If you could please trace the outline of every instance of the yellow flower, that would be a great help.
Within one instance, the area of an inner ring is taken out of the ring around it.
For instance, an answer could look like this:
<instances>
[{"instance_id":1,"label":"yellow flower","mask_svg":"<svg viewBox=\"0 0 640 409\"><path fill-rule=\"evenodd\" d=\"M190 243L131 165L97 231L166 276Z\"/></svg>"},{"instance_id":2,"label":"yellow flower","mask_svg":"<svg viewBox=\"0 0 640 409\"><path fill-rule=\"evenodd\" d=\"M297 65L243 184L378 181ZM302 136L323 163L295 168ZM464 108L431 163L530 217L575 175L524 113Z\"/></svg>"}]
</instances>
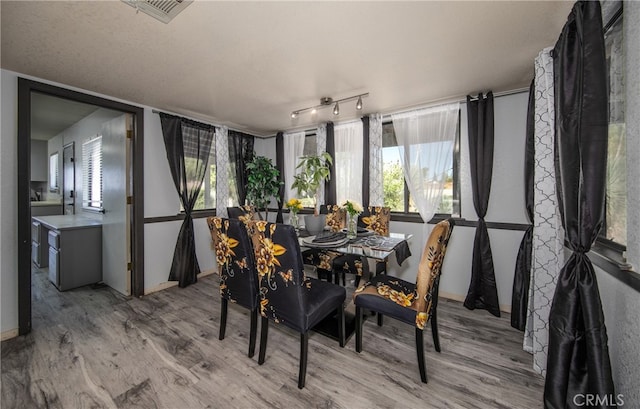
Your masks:
<instances>
[{"instance_id":1,"label":"yellow flower","mask_svg":"<svg viewBox=\"0 0 640 409\"><path fill-rule=\"evenodd\" d=\"M427 321L428 316L427 313L423 312L421 312L416 315L416 327L420 329L424 329L424 327Z\"/></svg>"},{"instance_id":2,"label":"yellow flower","mask_svg":"<svg viewBox=\"0 0 640 409\"><path fill-rule=\"evenodd\" d=\"M299 199L295 198L291 198L285 205L285 207L289 209L292 213L296 213L302 209L303 207L302 203Z\"/></svg>"},{"instance_id":3,"label":"yellow flower","mask_svg":"<svg viewBox=\"0 0 640 409\"><path fill-rule=\"evenodd\" d=\"M389 294L389 299L402 306L409 307L412 303L414 296L414 294L412 293L408 295L402 292L394 290L390 290L392 291Z\"/></svg>"}]
</instances>

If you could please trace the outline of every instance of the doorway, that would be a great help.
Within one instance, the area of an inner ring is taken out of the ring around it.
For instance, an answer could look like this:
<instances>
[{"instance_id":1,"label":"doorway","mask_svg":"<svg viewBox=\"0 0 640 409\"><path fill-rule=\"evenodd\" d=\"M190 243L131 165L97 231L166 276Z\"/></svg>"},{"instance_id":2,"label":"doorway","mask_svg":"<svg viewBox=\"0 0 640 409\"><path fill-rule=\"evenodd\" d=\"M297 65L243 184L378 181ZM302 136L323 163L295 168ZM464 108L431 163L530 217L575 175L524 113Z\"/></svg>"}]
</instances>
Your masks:
<instances>
[{"instance_id":1,"label":"doorway","mask_svg":"<svg viewBox=\"0 0 640 409\"><path fill-rule=\"evenodd\" d=\"M75 157L75 143L71 142L63 147L63 199L62 197L63 214L68 215L75 214L74 194L75 188L75 165L74 161Z\"/></svg>"},{"instance_id":2,"label":"doorway","mask_svg":"<svg viewBox=\"0 0 640 409\"><path fill-rule=\"evenodd\" d=\"M142 108L38 82L19 78L18 83L18 234L18 283L19 335L27 334L31 329L31 208L30 204L31 194L30 182L31 118L32 94L37 93L93 105L127 114L130 126L124 135L130 148L131 168L122 170L130 175L131 184L129 194L125 199L131 205L127 211L127 228L130 232L129 250L131 255L131 261L128 266L127 288L133 296L142 296L144 291L144 271L143 166L143 122L144 112ZM73 189L73 201L78 200L75 189ZM76 211L79 205L75 202Z\"/></svg>"}]
</instances>

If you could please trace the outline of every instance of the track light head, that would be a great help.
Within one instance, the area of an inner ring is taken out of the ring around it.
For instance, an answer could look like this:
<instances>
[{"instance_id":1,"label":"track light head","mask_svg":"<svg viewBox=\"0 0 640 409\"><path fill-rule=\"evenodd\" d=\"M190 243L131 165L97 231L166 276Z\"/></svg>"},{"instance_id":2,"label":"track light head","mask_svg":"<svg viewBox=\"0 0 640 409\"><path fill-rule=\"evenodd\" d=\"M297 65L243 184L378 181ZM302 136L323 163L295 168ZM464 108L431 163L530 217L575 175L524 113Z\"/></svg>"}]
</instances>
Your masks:
<instances>
[{"instance_id":1,"label":"track light head","mask_svg":"<svg viewBox=\"0 0 640 409\"><path fill-rule=\"evenodd\" d=\"M363 97L359 96L356 104L356 109L358 110L362 110L362 98Z\"/></svg>"},{"instance_id":2,"label":"track light head","mask_svg":"<svg viewBox=\"0 0 640 409\"><path fill-rule=\"evenodd\" d=\"M333 109L333 114L335 115L339 115L339 106L338 102L336 102Z\"/></svg>"},{"instance_id":3,"label":"track light head","mask_svg":"<svg viewBox=\"0 0 640 409\"><path fill-rule=\"evenodd\" d=\"M298 114L298 111L293 111L291 114L291 118L293 119L297 118Z\"/></svg>"},{"instance_id":4,"label":"track light head","mask_svg":"<svg viewBox=\"0 0 640 409\"><path fill-rule=\"evenodd\" d=\"M320 98L319 104L314 106L298 109L291 112L291 118L294 119L305 113L309 113L313 115L317 114L319 110L324 108L334 106L332 111L335 116L340 115L340 110L339 103L344 102L350 101L357 100L355 107L357 111L361 111L363 106L362 98L369 96L369 93L364 93L338 99L334 99L331 97L324 97Z\"/></svg>"}]
</instances>

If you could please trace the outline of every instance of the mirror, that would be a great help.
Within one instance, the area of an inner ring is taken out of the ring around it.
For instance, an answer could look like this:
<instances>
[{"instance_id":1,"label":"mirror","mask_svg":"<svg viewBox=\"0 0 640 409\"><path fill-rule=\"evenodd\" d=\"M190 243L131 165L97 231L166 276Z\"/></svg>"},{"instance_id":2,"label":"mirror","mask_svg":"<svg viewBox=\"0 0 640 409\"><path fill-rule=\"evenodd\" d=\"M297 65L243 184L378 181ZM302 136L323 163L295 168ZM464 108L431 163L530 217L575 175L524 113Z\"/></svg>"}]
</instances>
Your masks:
<instances>
[{"instance_id":1,"label":"mirror","mask_svg":"<svg viewBox=\"0 0 640 409\"><path fill-rule=\"evenodd\" d=\"M59 156L58 152L50 154L49 163L49 188L50 192L59 193L59 183L58 170Z\"/></svg>"}]
</instances>

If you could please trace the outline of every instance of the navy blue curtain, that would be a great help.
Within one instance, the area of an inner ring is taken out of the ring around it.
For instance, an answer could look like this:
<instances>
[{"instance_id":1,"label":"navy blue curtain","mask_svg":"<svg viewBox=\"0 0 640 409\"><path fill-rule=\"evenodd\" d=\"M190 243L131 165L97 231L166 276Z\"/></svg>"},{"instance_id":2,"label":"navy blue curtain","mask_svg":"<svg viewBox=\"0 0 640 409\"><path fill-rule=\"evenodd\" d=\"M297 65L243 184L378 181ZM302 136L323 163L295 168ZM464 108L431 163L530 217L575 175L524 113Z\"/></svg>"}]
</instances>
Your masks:
<instances>
[{"instance_id":1,"label":"navy blue curtain","mask_svg":"<svg viewBox=\"0 0 640 409\"><path fill-rule=\"evenodd\" d=\"M528 303L531 271L532 255L533 224L530 224L525 233L521 242L517 256L512 291L511 326L521 331L525 331ZM535 80L532 80L529 91L525 152L525 178L524 182L525 192L525 202L527 214L530 223L533 223L534 211L534 156L535 152L534 148L535 128Z\"/></svg>"},{"instance_id":2,"label":"navy blue curtain","mask_svg":"<svg viewBox=\"0 0 640 409\"><path fill-rule=\"evenodd\" d=\"M365 116L361 119L363 123L363 168L362 191L362 202L363 208L367 208L370 203L370 187L369 183L370 153L370 120L369 116Z\"/></svg>"},{"instance_id":3,"label":"navy blue curtain","mask_svg":"<svg viewBox=\"0 0 640 409\"><path fill-rule=\"evenodd\" d=\"M325 181L325 204L336 204L336 200L337 192L336 188L335 169L335 148L334 125L332 122L328 122L326 128L326 152L330 154L334 162L330 166L330 179L327 181Z\"/></svg>"},{"instance_id":4,"label":"navy blue curtain","mask_svg":"<svg viewBox=\"0 0 640 409\"><path fill-rule=\"evenodd\" d=\"M238 198L238 202L239 206L243 206L246 201L246 188L248 176L246 166L253 158L254 154L254 136L237 131L229 130L228 137L229 161L235 172L236 180L236 187Z\"/></svg>"},{"instance_id":5,"label":"navy blue curtain","mask_svg":"<svg viewBox=\"0 0 640 409\"><path fill-rule=\"evenodd\" d=\"M276 223L283 223L283 210L285 189L284 170L284 147L283 132L278 132L276 136L276 166L278 170L280 175L280 179L282 183L280 186L277 201L278 205L278 209L276 219Z\"/></svg>"},{"instance_id":6,"label":"navy blue curtain","mask_svg":"<svg viewBox=\"0 0 640 409\"><path fill-rule=\"evenodd\" d=\"M159 113L167 157L173 181L184 209L185 217L178 235L168 281L178 281L180 287L185 287L196 282L200 270L196 254L193 221L191 215L201 187L207 168L215 127L183 118L163 113Z\"/></svg>"},{"instance_id":7,"label":"navy blue curtain","mask_svg":"<svg viewBox=\"0 0 640 409\"><path fill-rule=\"evenodd\" d=\"M554 50L555 132L555 160L557 192L562 223L565 230L565 241L572 253L560 272L549 316L549 343L544 395L545 408L577 407L574 396L589 394L599 397L598 407L609 407L615 395L608 349L608 341L597 281L593 266L587 254L603 226L608 139L608 112L607 71L600 2L580 1L574 5Z\"/></svg>"},{"instance_id":8,"label":"navy blue curtain","mask_svg":"<svg viewBox=\"0 0 640 409\"><path fill-rule=\"evenodd\" d=\"M468 127L472 189L474 207L479 218L474 241L472 264L472 274L469 289L463 305L469 309L485 309L499 318L500 314L492 253L487 227L484 219L487 210L491 186L494 144L494 121L493 98L492 92L488 92L486 96L479 94L477 99L472 101L472 96L467 96Z\"/></svg>"}]
</instances>

